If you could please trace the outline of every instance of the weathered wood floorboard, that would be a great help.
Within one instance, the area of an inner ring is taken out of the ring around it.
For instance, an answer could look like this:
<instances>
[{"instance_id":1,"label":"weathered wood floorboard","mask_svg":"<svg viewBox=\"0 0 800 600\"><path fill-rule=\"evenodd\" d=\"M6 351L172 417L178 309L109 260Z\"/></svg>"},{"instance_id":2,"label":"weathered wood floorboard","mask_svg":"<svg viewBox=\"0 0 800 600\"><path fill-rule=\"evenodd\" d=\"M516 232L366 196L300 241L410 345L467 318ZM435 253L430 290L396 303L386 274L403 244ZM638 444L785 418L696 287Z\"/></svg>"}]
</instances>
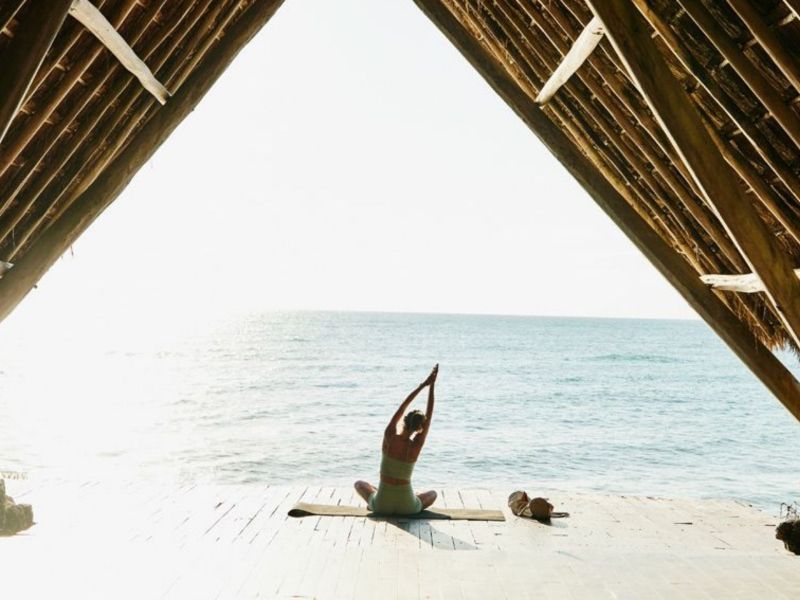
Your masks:
<instances>
[{"instance_id":1,"label":"weathered wood floorboard","mask_svg":"<svg viewBox=\"0 0 800 600\"><path fill-rule=\"evenodd\" d=\"M439 489L439 506L503 509L506 523L428 521L333 517L288 518L287 511L298 500L339 504L363 504L352 488L271 486L267 484L232 486L157 486L145 483L114 484L93 482L24 482L24 487L11 480L8 493L15 495L15 486L26 492L20 497L34 505L38 525L22 535L0 539L5 594L16 599L55 597L219 600L227 598L407 599L538 598L568 599L595 598L794 598L800 585L800 558L788 554L774 537L775 517L736 502L679 500L537 491L572 516L547 525L513 517L505 504L509 490Z\"/></svg>"}]
</instances>

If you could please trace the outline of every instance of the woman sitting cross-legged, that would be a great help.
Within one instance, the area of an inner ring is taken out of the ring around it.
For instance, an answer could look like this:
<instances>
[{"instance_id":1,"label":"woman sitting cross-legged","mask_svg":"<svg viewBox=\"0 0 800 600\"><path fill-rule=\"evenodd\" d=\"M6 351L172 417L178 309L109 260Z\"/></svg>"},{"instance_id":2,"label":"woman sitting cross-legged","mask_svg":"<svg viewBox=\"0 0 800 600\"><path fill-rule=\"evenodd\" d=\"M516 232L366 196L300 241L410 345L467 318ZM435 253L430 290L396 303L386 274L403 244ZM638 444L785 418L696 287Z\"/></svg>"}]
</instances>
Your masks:
<instances>
[{"instance_id":1,"label":"woman sitting cross-legged","mask_svg":"<svg viewBox=\"0 0 800 600\"><path fill-rule=\"evenodd\" d=\"M424 444L430 425L434 403L434 387L438 372L438 363L427 378L402 403L392 418L384 433L380 474L380 483L377 489L365 481L356 481L355 488L373 512L383 514L408 515L420 512L433 504L437 496L434 490L415 495L411 485L411 476L416 461ZM398 430L398 425L404 413L410 404L425 387L429 388L426 414L416 410L409 412L403 419L402 429Z\"/></svg>"}]
</instances>

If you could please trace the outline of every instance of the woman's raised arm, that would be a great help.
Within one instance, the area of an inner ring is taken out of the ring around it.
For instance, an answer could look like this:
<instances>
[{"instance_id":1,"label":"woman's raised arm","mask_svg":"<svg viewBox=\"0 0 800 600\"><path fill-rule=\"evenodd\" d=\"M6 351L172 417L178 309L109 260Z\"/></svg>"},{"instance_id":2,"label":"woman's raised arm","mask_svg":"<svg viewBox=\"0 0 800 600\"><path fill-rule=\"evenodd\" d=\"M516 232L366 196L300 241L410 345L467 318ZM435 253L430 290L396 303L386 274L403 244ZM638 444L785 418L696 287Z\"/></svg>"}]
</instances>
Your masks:
<instances>
[{"instance_id":1,"label":"woman's raised arm","mask_svg":"<svg viewBox=\"0 0 800 600\"><path fill-rule=\"evenodd\" d=\"M410 404L416 397L422 389L429 385L432 385L435 380L438 369L438 363L429 376L416 388L408 396L400 405L387 426L386 431L394 433L396 430L397 424L404 413ZM432 410L432 389L429 395L428 413L430 414Z\"/></svg>"},{"instance_id":2,"label":"woman's raised arm","mask_svg":"<svg viewBox=\"0 0 800 600\"><path fill-rule=\"evenodd\" d=\"M426 420L425 431L427 432L432 417L434 406L434 392L435 382L438 375L438 362L434 368L429 379L430 381L428 397L426 413Z\"/></svg>"},{"instance_id":3,"label":"woman's raised arm","mask_svg":"<svg viewBox=\"0 0 800 600\"><path fill-rule=\"evenodd\" d=\"M423 388L427 385L427 381L422 383L415 389L408 396L400 405L387 426L386 431L388 433L390 432L394 433L398 422L409 405L416 397Z\"/></svg>"}]
</instances>

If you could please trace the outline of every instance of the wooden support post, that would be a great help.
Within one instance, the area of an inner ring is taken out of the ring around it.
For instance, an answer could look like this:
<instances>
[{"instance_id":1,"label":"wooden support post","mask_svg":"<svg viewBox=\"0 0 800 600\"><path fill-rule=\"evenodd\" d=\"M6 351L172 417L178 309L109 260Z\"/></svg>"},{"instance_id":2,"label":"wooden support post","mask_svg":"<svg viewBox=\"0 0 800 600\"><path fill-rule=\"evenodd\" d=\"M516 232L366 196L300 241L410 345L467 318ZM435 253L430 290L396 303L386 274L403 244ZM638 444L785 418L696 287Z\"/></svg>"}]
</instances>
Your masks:
<instances>
[{"instance_id":1,"label":"wooden support post","mask_svg":"<svg viewBox=\"0 0 800 600\"><path fill-rule=\"evenodd\" d=\"M800 421L800 384L786 368L753 334L698 277L696 271L655 232L644 221L571 141L566 134L547 117L498 61L492 57L440 0L413 0L443 33L574 177L600 207L735 353L796 418Z\"/></svg>"},{"instance_id":2,"label":"wooden support post","mask_svg":"<svg viewBox=\"0 0 800 600\"><path fill-rule=\"evenodd\" d=\"M72 0L49 0L33 2L25 8L16 29L14 38L0 55L0 127L0 143L4 137L12 121L19 111L31 84L45 56L68 13Z\"/></svg>"},{"instance_id":3,"label":"wooden support post","mask_svg":"<svg viewBox=\"0 0 800 600\"><path fill-rule=\"evenodd\" d=\"M218 43L199 64L167 104L157 111L123 150L94 181L42 235L31 248L0 281L0 321L7 317L52 265L123 190L134 176L180 123L196 106L238 53L267 22L282 4L283 0L256 0L238 17Z\"/></svg>"},{"instance_id":4,"label":"wooden support post","mask_svg":"<svg viewBox=\"0 0 800 600\"><path fill-rule=\"evenodd\" d=\"M678 152L681 156L708 202L715 210L752 270L765 284L766 292L789 335L800 349L800 283L795 276L790 257L780 249L775 239L738 184L734 173L707 132L700 115L685 91L673 75L651 36L650 27L629 0L589 0L589 5L604 24L609 39Z\"/></svg>"},{"instance_id":5,"label":"wooden support post","mask_svg":"<svg viewBox=\"0 0 800 600\"><path fill-rule=\"evenodd\" d=\"M536 99L537 103L541 105L546 104L580 67L588 58L602 39L604 31L598 19L593 19L581 32L558 66L543 86Z\"/></svg>"}]
</instances>

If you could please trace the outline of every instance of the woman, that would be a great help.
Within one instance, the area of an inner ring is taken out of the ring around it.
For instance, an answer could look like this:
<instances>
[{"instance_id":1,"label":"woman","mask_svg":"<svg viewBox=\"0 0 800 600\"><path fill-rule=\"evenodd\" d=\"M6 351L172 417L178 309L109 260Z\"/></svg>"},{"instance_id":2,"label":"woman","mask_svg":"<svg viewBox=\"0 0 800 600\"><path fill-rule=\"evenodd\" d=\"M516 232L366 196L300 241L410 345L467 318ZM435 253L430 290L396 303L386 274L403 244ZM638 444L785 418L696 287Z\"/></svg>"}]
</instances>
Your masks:
<instances>
[{"instance_id":1,"label":"woman","mask_svg":"<svg viewBox=\"0 0 800 600\"><path fill-rule=\"evenodd\" d=\"M376 513L406 515L418 513L432 505L438 495L434 490L415 495L410 482L414 465L424 444L429 429L434 403L434 386L438 372L438 363L427 378L402 403L392 418L384 433L380 474L380 483L378 489L365 481L356 481L355 486L356 491L367 503L369 509ZM429 387L426 413L416 410L409 412L403 419L402 429L398 432L398 425L402 416L410 404L424 387Z\"/></svg>"}]
</instances>

